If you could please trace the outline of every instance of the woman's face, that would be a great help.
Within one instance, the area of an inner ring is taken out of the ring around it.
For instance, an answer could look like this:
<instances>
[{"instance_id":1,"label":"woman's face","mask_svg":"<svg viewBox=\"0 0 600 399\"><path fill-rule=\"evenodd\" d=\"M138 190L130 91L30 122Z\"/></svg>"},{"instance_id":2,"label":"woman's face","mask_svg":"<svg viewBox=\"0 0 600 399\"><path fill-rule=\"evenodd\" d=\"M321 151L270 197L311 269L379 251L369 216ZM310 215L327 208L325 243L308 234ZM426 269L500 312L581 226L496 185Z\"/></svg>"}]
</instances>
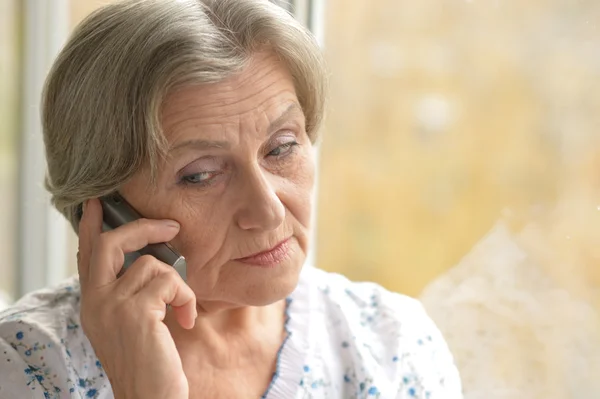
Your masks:
<instances>
[{"instance_id":1,"label":"woman's face","mask_svg":"<svg viewBox=\"0 0 600 399\"><path fill-rule=\"evenodd\" d=\"M308 248L311 195L314 177L314 159L313 148L305 130L305 119L297 98L291 76L277 58L268 54L257 54L241 73L217 84L184 88L167 96L162 113L162 126L170 147L168 158L160 167L157 190L151 190L147 170L141 171L121 188L122 195L145 217L177 220L182 228L172 244L187 260L187 281L196 294L200 305L207 309L226 306L263 305L282 299L295 288Z\"/></svg>"}]
</instances>

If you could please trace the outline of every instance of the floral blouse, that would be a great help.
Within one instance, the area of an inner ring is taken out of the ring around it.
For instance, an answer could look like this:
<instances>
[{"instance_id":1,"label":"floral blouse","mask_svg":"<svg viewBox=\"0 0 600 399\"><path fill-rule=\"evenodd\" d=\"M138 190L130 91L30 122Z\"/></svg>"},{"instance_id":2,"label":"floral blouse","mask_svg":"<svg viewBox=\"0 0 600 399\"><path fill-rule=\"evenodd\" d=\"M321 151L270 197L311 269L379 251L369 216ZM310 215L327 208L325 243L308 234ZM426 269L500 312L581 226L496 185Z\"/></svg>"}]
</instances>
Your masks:
<instances>
[{"instance_id":1,"label":"floral blouse","mask_svg":"<svg viewBox=\"0 0 600 399\"><path fill-rule=\"evenodd\" d=\"M442 336L418 301L386 290L374 283L354 283L342 276L306 266L302 272L299 284L287 300L286 338L279 351L277 367L270 386L262 398L269 399L329 398L334 399L369 398L396 399L462 399L460 379L452 357ZM79 311L80 289L77 277L72 277L58 287L37 291L24 297L13 306L0 313L0 398L34 398L114 398L108 379L80 325Z\"/></svg>"}]
</instances>

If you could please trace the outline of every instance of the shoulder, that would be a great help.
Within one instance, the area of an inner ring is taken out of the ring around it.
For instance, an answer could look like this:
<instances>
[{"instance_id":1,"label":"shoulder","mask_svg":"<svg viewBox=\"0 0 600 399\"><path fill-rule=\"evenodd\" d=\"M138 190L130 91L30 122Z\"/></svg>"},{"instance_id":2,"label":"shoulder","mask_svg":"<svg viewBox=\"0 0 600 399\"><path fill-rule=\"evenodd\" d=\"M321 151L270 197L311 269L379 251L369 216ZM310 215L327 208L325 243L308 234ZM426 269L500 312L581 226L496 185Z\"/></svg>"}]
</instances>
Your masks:
<instances>
[{"instance_id":1,"label":"shoulder","mask_svg":"<svg viewBox=\"0 0 600 399\"><path fill-rule=\"evenodd\" d=\"M0 337L17 346L23 343L39 338L60 342L60 338L66 335L68 330L78 323L80 294L78 281L74 278L70 278L58 286L39 290L26 295L14 304L0 312Z\"/></svg>"},{"instance_id":2,"label":"shoulder","mask_svg":"<svg viewBox=\"0 0 600 399\"><path fill-rule=\"evenodd\" d=\"M315 299L324 310L331 308L340 314L350 326L364 333L409 337L417 337L416 344L421 337L427 339L430 333L439 332L422 305L418 300L408 296L392 292L378 284L370 282L353 282L341 274L327 272L311 267L303 277L315 285L314 293Z\"/></svg>"},{"instance_id":3,"label":"shoulder","mask_svg":"<svg viewBox=\"0 0 600 399\"><path fill-rule=\"evenodd\" d=\"M399 398L435 398L457 399L462 397L460 379L451 354L442 335L419 301L413 298L390 291L377 284L368 282L354 282L341 275L310 268L303 278L312 281L316 286L313 291L314 301L324 316L322 321L341 343L341 347L355 350L354 360L362 363L360 367L366 369L366 374L375 374L389 383L386 392L393 392Z\"/></svg>"},{"instance_id":4,"label":"shoulder","mask_svg":"<svg viewBox=\"0 0 600 399\"><path fill-rule=\"evenodd\" d=\"M80 293L77 278L70 278L58 286L37 291L25 296L12 306L0 312L0 360L3 370L8 371L0 376L0 386L15 396L19 394L24 397L26 391L34 398L40 397L47 398L69 397L69 393L78 394L92 383L88 378L88 371L92 365L93 351L80 327L79 318L79 305Z\"/></svg>"}]
</instances>

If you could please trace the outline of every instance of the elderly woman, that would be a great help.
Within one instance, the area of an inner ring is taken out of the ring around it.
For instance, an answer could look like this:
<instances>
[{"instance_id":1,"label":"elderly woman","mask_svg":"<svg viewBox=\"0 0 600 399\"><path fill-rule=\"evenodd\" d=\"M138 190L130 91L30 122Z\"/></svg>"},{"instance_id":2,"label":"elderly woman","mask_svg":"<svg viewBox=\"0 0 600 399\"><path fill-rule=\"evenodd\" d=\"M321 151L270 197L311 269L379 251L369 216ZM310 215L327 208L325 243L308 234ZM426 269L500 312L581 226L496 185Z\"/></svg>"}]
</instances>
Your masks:
<instances>
[{"instance_id":1,"label":"elderly woman","mask_svg":"<svg viewBox=\"0 0 600 399\"><path fill-rule=\"evenodd\" d=\"M310 34L281 8L262 0L148 0L116 2L95 12L78 27L49 74L43 100L43 123L48 165L47 184L57 209L72 223L79 236L78 276L57 287L32 293L0 315L0 398L370 398L460 399L460 380L442 336L417 302L369 283L352 283L345 278L304 265L309 245L310 199L314 181L314 145L324 109L325 74L319 49ZM144 218L108 231L103 230L103 210L99 198L117 192ZM186 280L171 267L150 255L141 256L122 272L126 254L140 250L148 244L168 242L187 259Z\"/></svg>"}]
</instances>

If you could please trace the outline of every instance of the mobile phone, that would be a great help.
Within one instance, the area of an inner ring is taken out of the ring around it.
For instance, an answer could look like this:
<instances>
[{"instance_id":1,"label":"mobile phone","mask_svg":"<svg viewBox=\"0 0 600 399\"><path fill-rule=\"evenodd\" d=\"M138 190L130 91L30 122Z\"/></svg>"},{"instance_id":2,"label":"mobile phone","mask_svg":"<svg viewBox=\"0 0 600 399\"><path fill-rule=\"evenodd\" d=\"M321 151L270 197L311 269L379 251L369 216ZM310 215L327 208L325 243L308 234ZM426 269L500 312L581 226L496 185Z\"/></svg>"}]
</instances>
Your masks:
<instances>
[{"instance_id":1,"label":"mobile phone","mask_svg":"<svg viewBox=\"0 0 600 399\"><path fill-rule=\"evenodd\" d=\"M103 211L103 228L105 231L116 228L122 225L136 220L142 217L121 195L115 193L100 198ZM185 258L179 253L168 243L158 243L156 244L149 244L135 253L126 254L126 261L120 274L122 274L137 257L148 254L167 264L172 266L185 281L187 273L187 266Z\"/></svg>"}]
</instances>

